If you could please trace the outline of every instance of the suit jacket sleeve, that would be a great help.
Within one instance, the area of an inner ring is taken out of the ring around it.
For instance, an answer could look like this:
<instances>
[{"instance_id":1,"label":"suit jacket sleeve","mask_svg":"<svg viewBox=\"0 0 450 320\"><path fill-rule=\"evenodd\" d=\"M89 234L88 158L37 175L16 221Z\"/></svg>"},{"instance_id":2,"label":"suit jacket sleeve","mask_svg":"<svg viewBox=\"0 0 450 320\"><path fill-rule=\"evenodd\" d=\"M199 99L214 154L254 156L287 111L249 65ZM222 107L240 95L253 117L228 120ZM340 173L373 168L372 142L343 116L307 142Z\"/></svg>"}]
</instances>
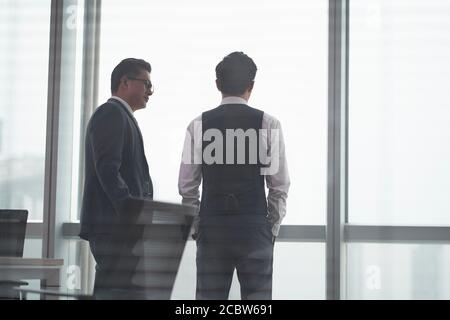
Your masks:
<instances>
[{"instance_id":1,"label":"suit jacket sleeve","mask_svg":"<svg viewBox=\"0 0 450 320\"><path fill-rule=\"evenodd\" d=\"M103 189L118 213L123 211L125 203L129 202L131 196L127 185L120 173L120 169L122 164L122 155L125 139L127 133L126 120L117 108L108 108L102 112L95 114L92 124L88 133L88 138L91 140L92 152L94 160L96 174Z\"/></svg>"}]
</instances>

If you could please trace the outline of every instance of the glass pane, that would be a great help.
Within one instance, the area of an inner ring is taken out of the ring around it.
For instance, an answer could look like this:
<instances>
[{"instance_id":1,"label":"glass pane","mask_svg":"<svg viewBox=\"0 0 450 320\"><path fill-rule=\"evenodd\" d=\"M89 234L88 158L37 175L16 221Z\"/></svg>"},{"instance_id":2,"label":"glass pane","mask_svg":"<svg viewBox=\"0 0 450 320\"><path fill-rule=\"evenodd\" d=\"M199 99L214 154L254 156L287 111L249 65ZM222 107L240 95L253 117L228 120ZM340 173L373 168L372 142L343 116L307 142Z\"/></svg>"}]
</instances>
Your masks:
<instances>
[{"instance_id":1,"label":"glass pane","mask_svg":"<svg viewBox=\"0 0 450 320\"><path fill-rule=\"evenodd\" d=\"M351 223L369 224L450 225L450 170L448 165L450 161L450 97L448 86L450 75L450 2L445 0L422 1L418 0L362 0L350 2L349 154L349 219Z\"/></svg>"},{"instance_id":2,"label":"glass pane","mask_svg":"<svg viewBox=\"0 0 450 320\"><path fill-rule=\"evenodd\" d=\"M32 238L25 239L23 256L29 258L42 258L42 239ZM38 279L24 279L28 284L26 287L27 288L35 290L41 290L41 281ZM31 294L27 295L27 300L37 300L41 297L37 294Z\"/></svg>"},{"instance_id":3,"label":"glass pane","mask_svg":"<svg viewBox=\"0 0 450 320\"><path fill-rule=\"evenodd\" d=\"M273 281L273 299L325 299L325 243L299 243L277 242L275 247ZM87 294L92 293L95 270L95 261L91 253L87 242L78 240L65 240L68 244L69 251L66 262L66 272L62 273L61 290L69 292L77 292ZM188 241L180 265L171 298L175 300L195 300L196 278L196 245L194 241ZM230 292L229 299L241 299L237 279L235 274Z\"/></svg>"},{"instance_id":4,"label":"glass pane","mask_svg":"<svg viewBox=\"0 0 450 320\"><path fill-rule=\"evenodd\" d=\"M80 166L80 141L84 141L84 136L81 132L83 114L81 108L87 103L81 100L82 80L87 78L83 64L83 36L84 32L83 23L85 0L61 0L63 15L61 57L61 73L59 106L58 147L58 154L56 190L56 209L54 243L54 256L64 260L63 272L61 278L61 290L71 289L78 290L80 286L80 268L72 262L77 252L77 248L72 241L62 238L62 223L77 220L80 206L79 200Z\"/></svg>"},{"instance_id":5,"label":"glass pane","mask_svg":"<svg viewBox=\"0 0 450 320\"><path fill-rule=\"evenodd\" d=\"M28 220L43 220L43 201L46 133L48 69L49 51L50 11L50 0L35 1L31 0L1 0L0 5L0 96L1 102L0 107L0 209L25 209L29 211Z\"/></svg>"},{"instance_id":6,"label":"glass pane","mask_svg":"<svg viewBox=\"0 0 450 320\"><path fill-rule=\"evenodd\" d=\"M86 241L74 239L64 239L62 245L67 249L66 256L63 257L64 261L64 265L61 270L60 279L60 286L58 290L62 295L54 298L61 300L72 300L76 298L64 296L64 294L74 295L73 294L92 295L95 266L95 261L90 252L89 245ZM29 239L24 248L26 249L42 251L41 244L31 244ZM40 289L40 280L27 280L30 285L26 288L36 289ZM36 300L40 299L40 295L30 293L26 296L28 300ZM30 241L35 241L34 239Z\"/></svg>"},{"instance_id":7,"label":"glass pane","mask_svg":"<svg viewBox=\"0 0 450 320\"><path fill-rule=\"evenodd\" d=\"M352 243L347 245L347 289L348 299L450 299L450 276L448 272L450 265L450 244L360 244Z\"/></svg>"},{"instance_id":8,"label":"glass pane","mask_svg":"<svg viewBox=\"0 0 450 320\"><path fill-rule=\"evenodd\" d=\"M24 251L23 253L24 257L31 258L41 258L42 256L42 239L34 238L26 238L24 244Z\"/></svg>"},{"instance_id":9,"label":"glass pane","mask_svg":"<svg viewBox=\"0 0 450 320\"><path fill-rule=\"evenodd\" d=\"M151 173L155 188L155 199L179 202L177 182L185 131L190 121L205 111L220 105L220 95L215 86L215 66L224 56L233 51L243 51L253 58L258 67L255 86L249 105L263 110L279 119L282 125L285 139L291 182L285 224L324 224L326 207L326 149L327 127L327 71L328 1L284 0L278 2L254 0L242 2L237 0L224 1L197 0L188 2L180 0L150 2L135 0L125 7L120 0L102 2L102 18L99 78L99 103L103 103L110 95L110 76L114 66L125 57L141 57L152 63L152 80L156 88L147 108L136 113L143 135ZM121 23L116 23L119 15Z\"/></svg>"},{"instance_id":10,"label":"glass pane","mask_svg":"<svg viewBox=\"0 0 450 320\"><path fill-rule=\"evenodd\" d=\"M40 1L24 0L0 0L0 98L2 102L0 106L0 209L28 209L28 221L43 221L44 176L45 164L48 74L51 0ZM42 258L42 239L39 234L24 240L23 257L30 258ZM29 288L40 289L40 280L32 279L25 279L29 284Z\"/></svg>"},{"instance_id":11,"label":"glass pane","mask_svg":"<svg viewBox=\"0 0 450 320\"><path fill-rule=\"evenodd\" d=\"M273 278L273 299L277 300L280 299L286 300L295 299L325 299L325 244L321 243L298 243L276 242L274 253ZM195 299L196 277L196 265L195 261L196 251L196 246L194 241L189 241L186 246L171 298L175 300L190 300ZM235 273L230 291L229 299L240 300L240 295L238 281Z\"/></svg>"}]
</instances>

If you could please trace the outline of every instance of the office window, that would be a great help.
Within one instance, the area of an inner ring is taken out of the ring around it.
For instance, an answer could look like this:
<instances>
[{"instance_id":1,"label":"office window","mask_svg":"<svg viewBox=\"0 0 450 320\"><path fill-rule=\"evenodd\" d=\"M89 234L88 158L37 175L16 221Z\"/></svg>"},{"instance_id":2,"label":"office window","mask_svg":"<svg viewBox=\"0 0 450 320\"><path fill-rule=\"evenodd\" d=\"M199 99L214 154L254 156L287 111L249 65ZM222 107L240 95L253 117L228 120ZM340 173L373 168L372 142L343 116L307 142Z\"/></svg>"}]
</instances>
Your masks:
<instances>
[{"instance_id":1,"label":"office window","mask_svg":"<svg viewBox=\"0 0 450 320\"><path fill-rule=\"evenodd\" d=\"M422 1L414 0L391 1L383 0L350 1L349 121L349 222L359 224L450 225L450 170L449 166L450 160L450 98L448 87L450 76L450 2L443 0Z\"/></svg>"},{"instance_id":2,"label":"office window","mask_svg":"<svg viewBox=\"0 0 450 320\"><path fill-rule=\"evenodd\" d=\"M273 288L273 299L278 300L325 299L325 257L324 251L325 247L325 243L298 243L278 242L275 244L274 257ZM189 241L185 249L171 298L177 300L190 300L195 299L196 277L196 266L195 262L196 252L196 247L195 242ZM230 290L229 299L234 300L240 300L240 289L237 278L235 273ZM300 260L302 263L295 263Z\"/></svg>"},{"instance_id":3,"label":"office window","mask_svg":"<svg viewBox=\"0 0 450 320\"><path fill-rule=\"evenodd\" d=\"M0 120L0 160L2 156L3 137L3 120Z\"/></svg>"},{"instance_id":4,"label":"office window","mask_svg":"<svg viewBox=\"0 0 450 320\"><path fill-rule=\"evenodd\" d=\"M63 14L62 19L61 72L61 79L59 85L59 114L57 131L58 135L58 160L57 164L55 224L57 230L54 235L54 257L64 259L64 274L60 290L81 288L81 276L91 271L87 268L81 272L79 262L80 256L86 255L83 245L76 246L77 241L70 239L64 239L60 231L63 224L70 221L77 220L80 206L79 184L83 179L80 174L81 143L84 139L83 107L89 103L82 99L82 88L87 85L81 81L88 78L85 69L83 57L83 48L85 31L84 20L86 0L65 0L60 2Z\"/></svg>"},{"instance_id":5,"label":"office window","mask_svg":"<svg viewBox=\"0 0 450 320\"><path fill-rule=\"evenodd\" d=\"M1 0L0 5L0 95L1 100L0 109L0 120L2 124L2 150L0 158L0 208L28 209L29 213L29 220L43 220L44 165L46 136L47 95L50 19L50 0L33 1L29 0Z\"/></svg>"},{"instance_id":6,"label":"office window","mask_svg":"<svg viewBox=\"0 0 450 320\"><path fill-rule=\"evenodd\" d=\"M243 2L237 0L225 1L196 0L187 2L180 0L148 2L140 0L130 1L125 6L121 0L102 1L99 85L99 104L110 97L110 76L113 69L124 57L144 58L152 64L151 76L155 91L146 108L135 113L142 132L154 188L154 199L180 203L177 183L185 132L189 122L205 111L220 105L221 96L215 85L215 67L224 56L234 51L243 51L253 58L258 67L254 88L249 105L263 110L279 119L283 128L291 182L286 219L283 224L325 224L326 209L327 133L328 1L284 0L278 2L253 0ZM324 298L324 244L277 244L274 260L274 276L278 285L273 287L275 299ZM191 299L195 293L194 273L195 249L188 247L177 279L173 299ZM317 279L294 287L290 286L293 276L297 279ZM306 267L305 259L312 256L317 257L315 268ZM240 296L234 286L229 294L233 299Z\"/></svg>"},{"instance_id":7,"label":"office window","mask_svg":"<svg viewBox=\"0 0 450 320\"><path fill-rule=\"evenodd\" d=\"M401 244L349 243L347 247L347 299L450 299L450 276L448 272L450 265L450 244Z\"/></svg>"},{"instance_id":8,"label":"office window","mask_svg":"<svg viewBox=\"0 0 450 320\"><path fill-rule=\"evenodd\" d=\"M227 54L234 51L243 51L253 58L258 67L254 91L249 104L274 116L281 121L286 144L291 183L285 224L325 224L326 198L327 77L328 1L300 1L296 0L270 1L220 1L198 0L186 2L181 0L148 2L144 1L129 1L126 6L119 0L102 2L99 86L99 102L103 103L110 95L110 75L115 65L124 57L142 57L152 64L152 80L156 88L145 110L135 112L143 134L146 152L155 189L155 199L179 202L177 182L185 131L190 121L205 111L219 105L221 97L215 86L215 65Z\"/></svg>"}]
</instances>

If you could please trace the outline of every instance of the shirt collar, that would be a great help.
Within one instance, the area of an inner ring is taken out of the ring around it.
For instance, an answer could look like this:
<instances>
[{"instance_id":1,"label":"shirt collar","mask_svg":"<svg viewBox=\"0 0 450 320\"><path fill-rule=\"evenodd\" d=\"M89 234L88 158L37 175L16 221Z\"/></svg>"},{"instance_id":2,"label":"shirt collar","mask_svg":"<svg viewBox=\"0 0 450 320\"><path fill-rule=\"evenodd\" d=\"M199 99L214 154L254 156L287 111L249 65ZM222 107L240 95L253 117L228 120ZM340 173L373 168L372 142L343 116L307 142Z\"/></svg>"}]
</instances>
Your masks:
<instances>
[{"instance_id":1,"label":"shirt collar","mask_svg":"<svg viewBox=\"0 0 450 320\"><path fill-rule=\"evenodd\" d=\"M126 101L121 98L117 96L114 96L114 94L111 98L115 99L122 103L130 113L132 115L133 115L133 111L130 106Z\"/></svg>"},{"instance_id":2,"label":"shirt collar","mask_svg":"<svg viewBox=\"0 0 450 320\"><path fill-rule=\"evenodd\" d=\"M247 105L248 102L244 99L240 97L234 96L229 96L224 98L223 98L221 102L221 105L228 104L243 104Z\"/></svg>"}]
</instances>

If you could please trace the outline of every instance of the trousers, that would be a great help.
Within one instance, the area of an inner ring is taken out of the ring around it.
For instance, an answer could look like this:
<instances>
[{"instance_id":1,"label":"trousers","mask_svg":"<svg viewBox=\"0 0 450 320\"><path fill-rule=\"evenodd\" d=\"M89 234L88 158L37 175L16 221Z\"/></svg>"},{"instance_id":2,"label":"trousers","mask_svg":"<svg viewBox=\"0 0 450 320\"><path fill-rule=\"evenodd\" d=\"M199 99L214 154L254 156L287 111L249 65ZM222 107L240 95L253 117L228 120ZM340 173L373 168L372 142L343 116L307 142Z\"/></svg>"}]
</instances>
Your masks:
<instances>
[{"instance_id":1,"label":"trousers","mask_svg":"<svg viewBox=\"0 0 450 320\"><path fill-rule=\"evenodd\" d=\"M205 299L212 300L224 300L228 298L234 270L236 270L240 286L241 300L272 300L272 286L274 238L269 224L257 224L248 226L216 226L200 225L196 241L197 247L196 263L197 267L197 280L196 299L201 300Z\"/></svg>"}]
</instances>

